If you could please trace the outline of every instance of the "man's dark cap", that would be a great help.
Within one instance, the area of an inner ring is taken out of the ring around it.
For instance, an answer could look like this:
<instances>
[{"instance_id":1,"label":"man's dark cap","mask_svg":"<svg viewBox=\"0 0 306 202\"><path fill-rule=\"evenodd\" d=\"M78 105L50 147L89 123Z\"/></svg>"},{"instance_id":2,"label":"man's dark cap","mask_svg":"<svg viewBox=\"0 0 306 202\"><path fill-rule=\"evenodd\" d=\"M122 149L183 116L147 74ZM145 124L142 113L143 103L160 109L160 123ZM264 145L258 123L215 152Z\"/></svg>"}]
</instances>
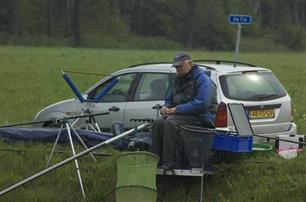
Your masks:
<instances>
[{"instance_id":1,"label":"man's dark cap","mask_svg":"<svg viewBox=\"0 0 306 202\"><path fill-rule=\"evenodd\" d=\"M185 52L181 52L177 53L173 60L172 67L177 67L183 64L185 62L183 61L190 60L191 60L191 57Z\"/></svg>"}]
</instances>

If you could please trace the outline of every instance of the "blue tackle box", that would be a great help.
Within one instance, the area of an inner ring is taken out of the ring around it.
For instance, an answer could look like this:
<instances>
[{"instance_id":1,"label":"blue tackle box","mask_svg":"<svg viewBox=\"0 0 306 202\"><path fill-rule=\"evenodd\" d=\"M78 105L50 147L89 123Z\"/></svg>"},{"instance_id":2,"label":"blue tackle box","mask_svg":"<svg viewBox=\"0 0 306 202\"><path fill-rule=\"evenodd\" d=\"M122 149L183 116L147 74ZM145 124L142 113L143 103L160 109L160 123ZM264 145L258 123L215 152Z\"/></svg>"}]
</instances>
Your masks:
<instances>
[{"instance_id":1,"label":"blue tackle box","mask_svg":"<svg viewBox=\"0 0 306 202\"><path fill-rule=\"evenodd\" d=\"M216 132L214 136L213 147L214 150L219 150L233 152L241 153L244 152L252 152L252 150L253 136L240 136L236 134L230 133L229 134L220 132Z\"/></svg>"}]
</instances>

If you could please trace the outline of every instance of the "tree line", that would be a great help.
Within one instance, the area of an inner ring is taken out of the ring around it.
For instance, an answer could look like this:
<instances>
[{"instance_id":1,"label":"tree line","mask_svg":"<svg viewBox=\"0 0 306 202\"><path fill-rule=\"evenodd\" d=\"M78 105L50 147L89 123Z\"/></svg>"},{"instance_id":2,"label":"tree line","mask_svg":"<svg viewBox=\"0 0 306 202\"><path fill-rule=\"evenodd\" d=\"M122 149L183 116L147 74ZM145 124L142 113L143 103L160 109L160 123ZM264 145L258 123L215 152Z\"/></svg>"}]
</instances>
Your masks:
<instances>
[{"instance_id":1,"label":"tree line","mask_svg":"<svg viewBox=\"0 0 306 202\"><path fill-rule=\"evenodd\" d=\"M227 19L230 14L252 15L254 24L247 26L243 26L243 37L247 38L246 43L255 45L254 41L258 39L276 46L280 45L293 50L305 50L306 46L306 0L300 0L180 0L0 0L0 43L5 44L12 42L17 44L29 41L47 41L51 44L62 43L75 46L108 47L127 47L174 46L181 46L187 48L203 48L209 50L230 50L234 45L236 26L229 25Z\"/></svg>"}]
</instances>

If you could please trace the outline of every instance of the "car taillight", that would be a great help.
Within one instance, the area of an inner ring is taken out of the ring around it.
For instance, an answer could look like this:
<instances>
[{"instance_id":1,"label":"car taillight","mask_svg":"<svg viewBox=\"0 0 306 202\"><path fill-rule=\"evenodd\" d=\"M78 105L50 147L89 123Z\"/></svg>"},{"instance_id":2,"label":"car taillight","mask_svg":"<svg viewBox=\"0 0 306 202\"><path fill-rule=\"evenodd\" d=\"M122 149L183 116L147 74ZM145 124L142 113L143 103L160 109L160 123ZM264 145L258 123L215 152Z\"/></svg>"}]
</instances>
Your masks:
<instances>
[{"instance_id":1,"label":"car taillight","mask_svg":"<svg viewBox=\"0 0 306 202\"><path fill-rule=\"evenodd\" d=\"M218 106L216 116L215 123L215 127L227 127L227 107L225 103L221 102Z\"/></svg>"}]
</instances>

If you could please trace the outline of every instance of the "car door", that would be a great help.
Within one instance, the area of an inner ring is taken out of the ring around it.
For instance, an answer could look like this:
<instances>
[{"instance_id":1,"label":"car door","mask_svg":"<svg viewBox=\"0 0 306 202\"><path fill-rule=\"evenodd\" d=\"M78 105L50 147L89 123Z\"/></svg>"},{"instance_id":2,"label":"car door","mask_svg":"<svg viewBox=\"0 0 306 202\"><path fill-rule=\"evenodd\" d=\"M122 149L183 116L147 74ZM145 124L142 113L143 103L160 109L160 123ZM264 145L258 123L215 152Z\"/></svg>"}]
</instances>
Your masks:
<instances>
[{"instance_id":1,"label":"car door","mask_svg":"<svg viewBox=\"0 0 306 202\"><path fill-rule=\"evenodd\" d=\"M135 88L131 101L127 102L124 113L124 123L126 128L131 128L141 124L141 122L132 121L132 119L156 119L159 115L159 111L155 108L157 104L162 105L164 104L164 98L173 80L172 74L166 73L142 73Z\"/></svg>"},{"instance_id":2,"label":"car door","mask_svg":"<svg viewBox=\"0 0 306 202\"><path fill-rule=\"evenodd\" d=\"M88 100L94 100L101 95L106 88L108 88L110 83L115 83L98 102L93 102L90 106L90 110L94 113L99 113L111 111L109 115L96 116L96 119L99 125L99 127L105 130L110 130L111 126L114 121L119 121L124 122L123 118L125 106L126 106L126 102L131 94L132 85L136 77L136 73L128 73L119 75L114 78L109 79L96 87L88 95ZM119 81L113 82L115 78ZM112 111L109 110L112 109Z\"/></svg>"}]
</instances>

